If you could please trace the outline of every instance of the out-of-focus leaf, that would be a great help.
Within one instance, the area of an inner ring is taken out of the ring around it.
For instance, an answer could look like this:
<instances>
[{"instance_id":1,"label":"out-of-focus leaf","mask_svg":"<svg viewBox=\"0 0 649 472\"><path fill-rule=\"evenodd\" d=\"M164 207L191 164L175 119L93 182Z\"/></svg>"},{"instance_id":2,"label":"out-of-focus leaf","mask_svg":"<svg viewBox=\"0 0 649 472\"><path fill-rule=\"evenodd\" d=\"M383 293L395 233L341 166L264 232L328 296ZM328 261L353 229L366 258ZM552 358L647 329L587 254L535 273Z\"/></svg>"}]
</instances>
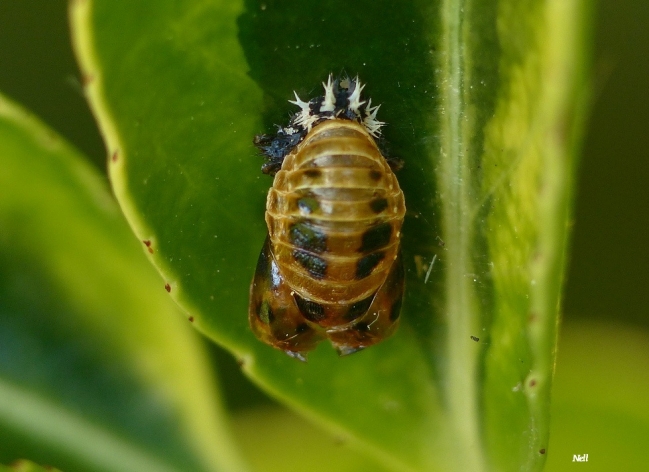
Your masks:
<instances>
[{"instance_id":1,"label":"out-of-focus leaf","mask_svg":"<svg viewBox=\"0 0 649 472\"><path fill-rule=\"evenodd\" d=\"M649 356L649 333L635 329L602 323L580 323L563 326L560 338L556 375L552 395L552 423L548 455L547 470L554 472L573 471L578 467L587 467L589 471L607 472L613 470L638 472L646 470L646 446L649 435L649 378L647 374L647 360ZM588 454L588 460L581 463L573 460L574 456Z\"/></svg>"},{"instance_id":2,"label":"out-of-focus leaf","mask_svg":"<svg viewBox=\"0 0 649 472\"><path fill-rule=\"evenodd\" d=\"M148 264L102 181L79 154L46 127L4 98L0 97L0 300L0 461L7 462L23 457L69 470L112 471L238 470L239 464L228 436L207 361L192 330L162 289L159 277Z\"/></svg>"},{"instance_id":3,"label":"out-of-focus leaf","mask_svg":"<svg viewBox=\"0 0 649 472\"><path fill-rule=\"evenodd\" d=\"M233 418L234 433L243 451L250 460L255 472L281 472L292 471L329 472L333 470L340 472L354 472L361 471L384 472L388 470L379 462L369 460L350 448L348 442L341 437L330 434L310 424L303 419L285 409L266 407L237 412Z\"/></svg>"},{"instance_id":4,"label":"out-of-focus leaf","mask_svg":"<svg viewBox=\"0 0 649 472\"><path fill-rule=\"evenodd\" d=\"M62 472L58 469L50 466L41 466L32 462L27 460L22 459L15 462L10 466L0 465L0 472Z\"/></svg>"}]
</instances>

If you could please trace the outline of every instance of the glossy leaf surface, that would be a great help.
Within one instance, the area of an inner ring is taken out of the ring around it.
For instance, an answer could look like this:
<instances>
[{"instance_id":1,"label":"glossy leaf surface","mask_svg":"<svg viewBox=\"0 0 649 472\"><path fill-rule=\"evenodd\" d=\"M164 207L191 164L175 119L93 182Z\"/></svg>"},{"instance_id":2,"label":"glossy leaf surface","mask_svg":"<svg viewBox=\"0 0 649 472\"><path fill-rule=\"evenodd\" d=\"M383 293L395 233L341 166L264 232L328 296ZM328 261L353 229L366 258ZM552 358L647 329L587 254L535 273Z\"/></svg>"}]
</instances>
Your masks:
<instances>
[{"instance_id":1,"label":"glossy leaf surface","mask_svg":"<svg viewBox=\"0 0 649 472\"><path fill-rule=\"evenodd\" d=\"M584 39L589 16L581 1L402 2L311 2L139 1L122 4L100 0L74 2L71 10L75 45L89 98L107 143L111 181L122 209L140 240L152 246L151 260L165 277L171 296L196 319L195 326L238 356L249 375L270 393L349 439L395 470L540 470L548 438L549 397L574 163L583 99ZM304 365L256 341L247 324L248 287L264 237L264 195L272 180L259 173L261 161L251 143L252 137L287 119L293 89L304 99L320 93L320 82L330 73L344 70L368 83L365 92L380 108L390 155L402 157L407 164L398 176L408 202L403 245L408 287L401 328L393 338L353 356L338 358L328 346L319 347Z\"/></svg>"}]
</instances>

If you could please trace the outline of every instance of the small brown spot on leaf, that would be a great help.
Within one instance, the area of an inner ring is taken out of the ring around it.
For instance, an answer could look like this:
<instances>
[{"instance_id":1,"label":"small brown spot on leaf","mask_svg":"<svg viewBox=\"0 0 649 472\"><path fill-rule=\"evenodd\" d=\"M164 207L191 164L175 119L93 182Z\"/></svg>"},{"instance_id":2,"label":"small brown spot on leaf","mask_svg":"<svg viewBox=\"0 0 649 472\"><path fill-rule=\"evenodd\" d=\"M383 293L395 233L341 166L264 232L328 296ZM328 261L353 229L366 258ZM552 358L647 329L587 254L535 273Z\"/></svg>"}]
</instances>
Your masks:
<instances>
[{"instance_id":1,"label":"small brown spot on leaf","mask_svg":"<svg viewBox=\"0 0 649 472\"><path fill-rule=\"evenodd\" d=\"M543 448L539 450L540 455L541 454L545 454L546 450L547 449Z\"/></svg>"},{"instance_id":2,"label":"small brown spot on leaf","mask_svg":"<svg viewBox=\"0 0 649 472\"><path fill-rule=\"evenodd\" d=\"M535 379L531 379L529 382L529 387L535 387L536 384L536 380Z\"/></svg>"},{"instance_id":3,"label":"small brown spot on leaf","mask_svg":"<svg viewBox=\"0 0 649 472\"><path fill-rule=\"evenodd\" d=\"M83 74L82 77L82 82L83 86L86 86L93 82L95 77L91 74Z\"/></svg>"},{"instance_id":4,"label":"small brown spot on leaf","mask_svg":"<svg viewBox=\"0 0 649 472\"><path fill-rule=\"evenodd\" d=\"M153 254L154 252L153 247L152 249L152 244L150 240L144 240L142 241L147 248L149 253Z\"/></svg>"},{"instance_id":5,"label":"small brown spot on leaf","mask_svg":"<svg viewBox=\"0 0 649 472\"><path fill-rule=\"evenodd\" d=\"M194 317L192 316L191 315L188 319L189 321L193 323L194 321Z\"/></svg>"},{"instance_id":6,"label":"small brown spot on leaf","mask_svg":"<svg viewBox=\"0 0 649 472\"><path fill-rule=\"evenodd\" d=\"M113 162L117 162L119 155L117 150L112 153L111 160Z\"/></svg>"},{"instance_id":7,"label":"small brown spot on leaf","mask_svg":"<svg viewBox=\"0 0 649 472\"><path fill-rule=\"evenodd\" d=\"M470 336L470 337L473 341L478 342L479 340L479 338L475 336Z\"/></svg>"},{"instance_id":8,"label":"small brown spot on leaf","mask_svg":"<svg viewBox=\"0 0 649 472\"><path fill-rule=\"evenodd\" d=\"M170 293L171 291L171 287L169 283L166 283L165 286L165 290Z\"/></svg>"}]
</instances>

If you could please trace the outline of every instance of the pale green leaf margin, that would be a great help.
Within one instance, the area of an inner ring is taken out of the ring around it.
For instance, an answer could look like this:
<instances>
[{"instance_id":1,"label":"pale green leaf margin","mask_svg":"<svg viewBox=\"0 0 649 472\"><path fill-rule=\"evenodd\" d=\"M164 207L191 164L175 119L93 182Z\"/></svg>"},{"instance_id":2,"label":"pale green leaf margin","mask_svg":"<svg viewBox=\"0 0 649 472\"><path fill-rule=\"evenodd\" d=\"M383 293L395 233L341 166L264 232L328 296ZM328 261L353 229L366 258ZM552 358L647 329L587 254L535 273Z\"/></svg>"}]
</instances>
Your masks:
<instances>
[{"instance_id":1,"label":"pale green leaf margin","mask_svg":"<svg viewBox=\"0 0 649 472\"><path fill-rule=\"evenodd\" d=\"M71 0L69 6L69 14L70 22L74 27L71 32L72 36L72 42L77 58L83 58L79 61L84 80L91 78L84 85L84 93L87 99L92 105L91 109L98 123L109 156L124 149L113 120L109 118L110 114L103 92L103 78L93 48L91 26L92 0ZM124 176L124 158L108 166L112 188L124 215L132 228L144 228L148 227L140 218L126 187L127 180ZM243 470L242 465L233 450L228 458L218 454L223 451L223 447L215 448L215 437L206 430L194 438L197 448L210 456L212 464L229 464L230 468L225 470ZM187 309L189 304L186 299L177 305L182 309ZM170 296L175 300L174 282L171 282ZM223 444L229 444L231 440L223 438L219 442ZM163 268L156 266L159 272L165 272ZM200 412L196 410L197 417L201 416Z\"/></svg>"},{"instance_id":2,"label":"pale green leaf margin","mask_svg":"<svg viewBox=\"0 0 649 472\"><path fill-rule=\"evenodd\" d=\"M142 218L140 211L135 205L128 182L126 164L128 157L105 96L102 70L94 49L95 43L92 30L92 0L71 0L69 7L69 16L71 25L72 43L84 81L84 94L99 126L99 130L107 149L108 158L119 155L119 159L110 161L108 172L113 192L127 221L140 240L148 240L153 247L157 246L156 234ZM169 274L175 273L169 267L164 259L152 257L154 266L165 280L169 295L188 316L200 311L193 306L192 300L183 296L183 291L178 290L177 281L166 279ZM240 350L238 346L228 343L226 338L217 340L236 354L239 361L250 372L254 363L249 353ZM201 320L198 316L191 324L205 334ZM235 8L231 5L225 4L228 8Z\"/></svg>"}]
</instances>

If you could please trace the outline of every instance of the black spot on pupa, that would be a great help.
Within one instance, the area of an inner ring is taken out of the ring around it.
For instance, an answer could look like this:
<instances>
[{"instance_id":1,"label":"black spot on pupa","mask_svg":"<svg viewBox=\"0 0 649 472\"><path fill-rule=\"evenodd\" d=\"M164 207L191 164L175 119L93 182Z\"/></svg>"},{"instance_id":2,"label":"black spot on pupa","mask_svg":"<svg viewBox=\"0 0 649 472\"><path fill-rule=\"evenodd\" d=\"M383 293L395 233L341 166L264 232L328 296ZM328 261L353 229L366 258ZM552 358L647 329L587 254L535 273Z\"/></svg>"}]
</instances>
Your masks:
<instances>
[{"instance_id":1,"label":"black spot on pupa","mask_svg":"<svg viewBox=\"0 0 649 472\"><path fill-rule=\"evenodd\" d=\"M363 234L361 246L358 252L367 253L386 246L390 241L392 233L392 225L389 223L383 223L372 227Z\"/></svg>"},{"instance_id":2,"label":"black spot on pupa","mask_svg":"<svg viewBox=\"0 0 649 472\"><path fill-rule=\"evenodd\" d=\"M371 180L377 181L381 179L382 175L383 175L381 171L375 170L370 170L369 175Z\"/></svg>"},{"instance_id":3,"label":"black spot on pupa","mask_svg":"<svg viewBox=\"0 0 649 472\"><path fill-rule=\"evenodd\" d=\"M325 277L327 266L327 262L322 258L302 250L294 250L292 254L296 261L311 274L310 275L317 279L321 279Z\"/></svg>"},{"instance_id":4,"label":"black spot on pupa","mask_svg":"<svg viewBox=\"0 0 649 472\"><path fill-rule=\"evenodd\" d=\"M321 170L317 169L306 169L304 173L307 177L312 178L319 178L322 174Z\"/></svg>"},{"instance_id":5,"label":"black spot on pupa","mask_svg":"<svg viewBox=\"0 0 649 472\"><path fill-rule=\"evenodd\" d=\"M289 239L292 244L299 248L309 251L319 253L325 252L327 248L327 238L325 234L304 222L299 222L291 225L289 229Z\"/></svg>"},{"instance_id":6,"label":"black spot on pupa","mask_svg":"<svg viewBox=\"0 0 649 472\"><path fill-rule=\"evenodd\" d=\"M312 197L301 197L297 202L298 207L302 213L311 214L319 209L319 204L318 200Z\"/></svg>"},{"instance_id":7,"label":"black spot on pupa","mask_svg":"<svg viewBox=\"0 0 649 472\"><path fill-rule=\"evenodd\" d=\"M310 330L311 329L306 323L302 323L298 325L297 325L295 329L295 332L298 334L302 334Z\"/></svg>"},{"instance_id":8,"label":"black spot on pupa","mask_svg":"<svg viewBox=\"0 0 649 472\"><path fill-rule=\"evenodd\" d=\"M348 312L344 315L345 320L352 321L356 319L366 313L370 306L374 298L375 293L365 299L356 302L350 306Z\"/></svg>"},{"instance_id":9,"label":"black spot on pupa","mask_svg":"<svg viewBox=\"0 0 649 472\"><path fill-rule=\"evenodd\" d=\"M359 280L369 276L379 263L383 260L385 256L385 252L375 252L363 257L358 261L356 271L356 279Z\"/></svg>"},{"instance_id":10,"label":"black spot on pupa","mask_svg":"<svg viewBox=\"0 0 649 472\"><path fill-rule=\"evenodd\" d=\"M320 304L303 298L297 294L293 294L299 309L303 316L310 321L315 322L319 322L325 318L325 312L324 307Z\"/></svg>"},{"instance_id":11,"label":"black spot on pupa","mask_svg":"<svg viewBox=\"0 0 649 472\"><path fill-rule=\"evenodd\" d=\"M267 274L268 272L269 266L269 262L268 253L266 250L262 250L260 253L257 263L256 269L256 273L259 274Z\"/></svg>"},{"instance_id":12,"label":"black spot on pupa","mask_svg":"<svg viewBox=\"0 0 649 472\"><path fill-rule=\"evenodd\" d=\"M370 330L370 326L366 323L365 322L361 322L354 325L354 329L360 332L367 332Z\"/></svg>"},{"instance_id":13,"label":"black spot on pupa","mask_svg":"<svg viewBox=\"0 0 649 472\"><path fill-rule=\"evenodd\" d=\"M402 297L399 297L393 304L390 311L390 315L389 317L390 321L394 322L399 318L402 306Z\"/></svg>"},{"instance_id":14,"label":"black spot on pupa","mask_svg":"<svg viewBox=\"0 0 649 472\"><path fill-rule=\"evenodd\" d=\"M263 323L267 324L271 324L275 319L275 317L273 313L269 303L267 301L263 301L257 310L258 317Z\"/></svg>"},{"instance_id":15,"label":"black spot on pupa","mask_svg":"<svg viewBox=\"0 0 649 472\"><path fill-rule=\"evenodd\" d=\"M388 206L388 202L386 198L377 198L379 199L372 200L370 203L370 207L373 212L377 214L378 214L385 210Z\"/></svg>"}]
</instances>

